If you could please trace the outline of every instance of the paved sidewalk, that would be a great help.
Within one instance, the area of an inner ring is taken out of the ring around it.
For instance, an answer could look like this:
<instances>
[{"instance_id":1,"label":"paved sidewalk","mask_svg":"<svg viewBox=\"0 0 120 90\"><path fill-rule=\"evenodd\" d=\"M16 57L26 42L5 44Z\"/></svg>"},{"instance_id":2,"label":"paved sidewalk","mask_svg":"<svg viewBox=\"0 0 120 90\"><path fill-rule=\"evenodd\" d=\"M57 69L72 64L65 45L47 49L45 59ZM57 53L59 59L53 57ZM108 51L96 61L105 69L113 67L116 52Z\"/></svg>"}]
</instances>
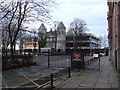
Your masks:
<instances>
[{"instance_id":1,"label":"paved sidewalk","mask_svg":"<svg viewBox=\"0 0 120 90\"><path fill-rule=\"evenodd\" d=\"M101 69L99 70L80 70L80 72L74 71L72 73L70 78L66 77L63 78L59 80L55 81L54 82L54 87L57 88L92 88L90 89L99 88L118 88L118 74L116 70L115 72L115 68L112 66L111 61L108 60L108 57L102 57L101 60L101 67L100 65ZM51 86L46 86L48 87L44 87L47 88Z\"/></svg>"}]
</instances>

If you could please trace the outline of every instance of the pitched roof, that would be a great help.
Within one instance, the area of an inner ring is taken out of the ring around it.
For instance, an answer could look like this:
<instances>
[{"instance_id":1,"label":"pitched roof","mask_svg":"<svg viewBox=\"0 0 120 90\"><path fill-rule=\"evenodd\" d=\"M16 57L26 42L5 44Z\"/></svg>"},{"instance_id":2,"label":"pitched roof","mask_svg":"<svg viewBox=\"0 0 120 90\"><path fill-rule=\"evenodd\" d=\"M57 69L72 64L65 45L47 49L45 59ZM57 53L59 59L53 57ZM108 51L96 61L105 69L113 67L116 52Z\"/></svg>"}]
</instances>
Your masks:
<instances>
[{"instance_id":1,"label":"pitched roof","mask_svg":"<svg viewBox=\"0 0 120 90\"><path fill-rule=\"evenodd\" d=\"M51 36L55 36L55 31L51 31L47 32L47 36L46 34L47 37Z\"/></svg>"},{"instance_id":2,"label":"pitched roof","mask_svg":"<svg viewBox=\"0 0 120 90\"><path fill-rule=\"evenodd\" d=\"M47 29L46 28L44 24L42 23L39 28L38 31L41 32L46 32Z\"/></svg>"},{"instance_id":3,"label":"pitched roof","mask_svg":"<svg viewBox=\"0 0 120 90\"><path fill-rule=\"evenodd\" d=\"M58 24L57 29L57 30L61 30L62 28L66 29L66 28L63 23L62 21Z\"/></svg>"}]
</instances>

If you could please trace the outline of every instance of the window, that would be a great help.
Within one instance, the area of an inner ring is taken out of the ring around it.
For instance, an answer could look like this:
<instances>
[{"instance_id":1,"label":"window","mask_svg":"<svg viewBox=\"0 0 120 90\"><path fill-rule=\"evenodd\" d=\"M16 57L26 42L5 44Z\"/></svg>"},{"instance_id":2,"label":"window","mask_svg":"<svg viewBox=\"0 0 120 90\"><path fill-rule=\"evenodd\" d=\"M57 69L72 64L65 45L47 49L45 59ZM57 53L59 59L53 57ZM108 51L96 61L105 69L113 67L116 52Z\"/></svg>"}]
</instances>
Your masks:
<instances>
[{"instance_id":1,"label":"window","mask_svg":"<svg viewBox=\"0 0 120 90\"><path fill-rule=\"evenodd\" d=\"M60 32L58 30L58 35L60 35Z\"/></svg>"},{"instance_id":2,"label":"window","mask_svg":"<svg viewBox=\"0 0 120 90\"><path fill-rule=\"evenodd\" d=\"M62 32L62 36L64 34L63 30Z\"/></svg>"}]
</instances>

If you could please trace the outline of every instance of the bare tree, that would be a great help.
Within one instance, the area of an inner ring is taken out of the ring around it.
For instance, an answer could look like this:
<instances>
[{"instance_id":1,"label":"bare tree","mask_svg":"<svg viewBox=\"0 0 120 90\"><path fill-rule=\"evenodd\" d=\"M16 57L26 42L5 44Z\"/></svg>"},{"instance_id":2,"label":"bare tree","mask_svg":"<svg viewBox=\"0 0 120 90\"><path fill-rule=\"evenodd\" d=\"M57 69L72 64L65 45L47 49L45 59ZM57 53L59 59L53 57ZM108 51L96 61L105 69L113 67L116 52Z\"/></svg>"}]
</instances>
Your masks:
<instances>
[{"instance_id":1,"label":"bare tree","mask_svg":"<svg viewBox=\"0 0 120 90\"><path fill-rule=\"evenodd\" d=\"M81 19L77 18L76 17L73 21L73 22L70 23L70 26L67 34L70 35L79 35L84 33L89 29L85 26L87 25L85 21Z\"/></svg>"},{"instance_id":2,"label":"bare tree","mask_svg":"<svg viewBox=\"0 0 120 90\"><path fill-rule=\"evenodd\" d=\"M10 41L8 35L8 31L5 26L2 30L2 52L3 56L5 53L7 56L7 52L8 46Z\"/></svg>"},{"instance_id":3,"label":"bare tree","mask_svg":"<svg viewBox=\"0 0 120 90\"><path fill-rule=\"evenodd\" d=\"M23 38L29 36L29 34L27 30L25 29L27 28L22 25L16 39L17 41L18 46L19 44L20 54L22 54L23 48L23 40L24 42Z\"/></svg>"},{"instance_id":4,"label":"bare tree","mask_svg":"<svg viewBox=\"0 0 120 90\"><path fill-rule=\"evenodd\" d=\"M78 46L77 40L78 38L79 37L87 31L89 29L85 26L87 25L85 21L81 19L77 18L76 17L73 21L73 22L70 23L70 25L69 29L67 33L67 35L73 36L74 44L73 42L74 51L76 51ZM79 40L80 40L80 39L79 38Z\"/></svg>"},{"instance_id":5,"label":"bare tree","mask_svg":"<svg viewBox=\"0 0 120 90\"><path fill-rule=\"evenodd\" d=\"M8 23L7 27L9 39L10 41L9 45L10 43L10 50L12 55L14 53L13 48L16 41L17 35L19 34L21 27L22 24L25 23L32 21L38 20L41 21L47 21L45 20L50 19L50 15L49 14L50 10L47 8L51 7L54 2L52 1L54 0L39 0L39 2L35 2L33 1L29 2L28 0L21 0L18 2L13 0L9 1L7 0L5 1L1 1L0 6L0 7L2 11L1 11L3 15L4 16L0 19L3 20L5 18L7 19Z\"/></svg>"}]
</instances>

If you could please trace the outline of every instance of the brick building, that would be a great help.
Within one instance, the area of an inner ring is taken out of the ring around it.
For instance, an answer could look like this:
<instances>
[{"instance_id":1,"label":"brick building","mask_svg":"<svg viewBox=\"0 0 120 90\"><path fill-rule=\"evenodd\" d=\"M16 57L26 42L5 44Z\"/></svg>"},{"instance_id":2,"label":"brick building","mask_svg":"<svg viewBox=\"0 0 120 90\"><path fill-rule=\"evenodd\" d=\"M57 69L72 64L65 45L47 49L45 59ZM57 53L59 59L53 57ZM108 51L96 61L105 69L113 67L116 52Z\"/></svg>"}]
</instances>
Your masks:
<instances>
[{"instance_id":1,"label":"brick building","mask_svg":"<svg viewBox=\"0 0 120 90\"><path fill-rule=\"evenodd\" d=\"M108 32L109 46L109 51L110 61L111 59L113 63L116 68L116 70L120 71L120 0L114 0L110 2L110 0L108 0L107 5L108 3L108 19L107 17L108 23Z\"/></svg>"},{"instance_id":2,"label":"brick building","mask_svg":"<svg viewBox=\"0 0 120 90\"><path fill-rule=\"evenodd\" d=\"M0 42L0 54L2 54L2 22L0 20L0 39L1 37ZM0 14L0 19L2 17ZM1 11L0 10L0 12L1 12Z\"/></svg>"}]
</instances>

